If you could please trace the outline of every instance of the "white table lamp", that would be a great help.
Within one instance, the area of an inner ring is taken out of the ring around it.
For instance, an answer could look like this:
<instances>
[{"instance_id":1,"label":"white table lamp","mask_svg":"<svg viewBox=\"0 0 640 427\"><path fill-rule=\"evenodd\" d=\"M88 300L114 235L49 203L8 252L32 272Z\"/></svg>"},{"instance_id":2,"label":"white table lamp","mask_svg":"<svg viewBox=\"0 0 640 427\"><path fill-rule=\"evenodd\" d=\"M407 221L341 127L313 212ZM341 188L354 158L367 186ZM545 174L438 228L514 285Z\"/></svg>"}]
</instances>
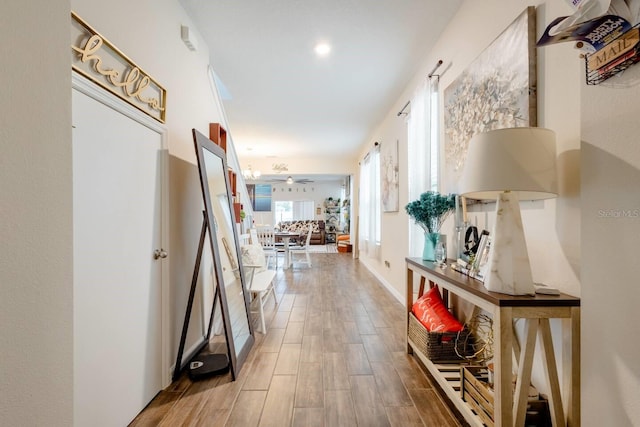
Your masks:
<instances>
[{"instance_id":1,"label":"white table lamp","mask_svg":"<svg viewBox=\"0 0 640 427\"><path fill-rule=\"evenodd\" d=\"M519 200L538 200L557 197L557 185L555 133L549 129L522 127L495 130L475 135L470 142L459 191L461 195L471 199L490 200L497 200L495 225L491 235L491 244L484 284L488 290L512 295L534 294L534 287L520 211Z\"/></svg>"}]
</instances>

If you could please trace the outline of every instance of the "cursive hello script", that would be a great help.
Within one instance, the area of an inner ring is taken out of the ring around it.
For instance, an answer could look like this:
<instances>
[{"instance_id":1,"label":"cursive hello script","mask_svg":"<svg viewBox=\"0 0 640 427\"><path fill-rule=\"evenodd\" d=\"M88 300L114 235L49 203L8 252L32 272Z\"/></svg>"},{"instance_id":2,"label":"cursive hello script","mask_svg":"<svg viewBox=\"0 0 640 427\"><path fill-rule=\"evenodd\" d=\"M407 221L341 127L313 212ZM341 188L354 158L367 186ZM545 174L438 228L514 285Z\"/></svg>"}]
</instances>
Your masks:
<instances>
[{"instance_id":1,"label":"cursive hello script","mask_svg":"<svg viewBox=\"0 0 640 427\"><path fill-rule=\"evenodd\" d=\"M86 42L83 47L71 46L74 51L78 53L82 63L91 63L95 72L106 77L110 84L123 90L124 94L130 98L134 98L147 105L152 109L161 112L165 109L161 103L160 99L153 97L146 97L142 95L143 91L149 87L152 82L151 78L143 73L139 68L134 66L125 72L122 78L118 70L103 68L103 58L97 54L104 44L104 42L101 36L94 34Z\"/></svg>"}]
</instances>

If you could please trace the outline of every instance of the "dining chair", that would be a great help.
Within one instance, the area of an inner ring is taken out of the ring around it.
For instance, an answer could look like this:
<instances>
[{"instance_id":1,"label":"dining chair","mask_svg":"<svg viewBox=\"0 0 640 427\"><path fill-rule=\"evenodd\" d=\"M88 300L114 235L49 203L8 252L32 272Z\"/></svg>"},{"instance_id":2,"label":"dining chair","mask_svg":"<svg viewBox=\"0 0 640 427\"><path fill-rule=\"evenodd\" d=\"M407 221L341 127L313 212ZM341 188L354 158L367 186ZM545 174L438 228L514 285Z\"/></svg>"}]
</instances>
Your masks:
<instances>
[{"instance_id":1,"label":"dining chair","mask_svg":"<svg viewBox=\"0 0 640 427\"><path fill-rule=\"evenodd\" d=\"M275 239L274 230L272 226L259 226L256 230L257 238L258 242L262 247L267 257L267 265L269 265L272 256L275 260L275 268L278 269L278 254L281 252L276 244Z\"/></svg>"},{"instance_id":2,"label":"dining chair","mask_svg":"<svg viewBox=\"0 0 640 427\"><path fill-rule=\"evenodd\" d=\"M306 238L303 243L298 244L300 245L291 246L289 249L289 255L292 265L297 262L304 263L308 265L308 267L312 267L311 259L309 251L309 247L313 228L309 225ZM304 254L306 259L296 261L296 255L301 255Z\"/></svg>"},{"instance_id":3,"label":"dining chair","mask_svg":"<svg viewBox=\"0 0 640 427\"><path fill-rule=\"evenodd\" d=\"M261 244L258 237L257 230L256 228L251 228L249 231L250 239L250 243L253 244Z\"/></svg>"},{"instance_id":4,"label":"dining chair","mask_svg":"<svg viewBox=\"0 0 640 427\"><path fill-rule=\"evenodd\" d=\"M275 306L279 303L273 283L276 275L276 271L268 268L267 260L263 248L258 244L249 244L241 246L242 259L243 267L245 272L246 288L249 292L251 296L251 307L252 313L257 313L259 318L260 325L262 334L266 333L266 328L264 308L270 293L273 297Z\"/></svg>"}]
</instances>

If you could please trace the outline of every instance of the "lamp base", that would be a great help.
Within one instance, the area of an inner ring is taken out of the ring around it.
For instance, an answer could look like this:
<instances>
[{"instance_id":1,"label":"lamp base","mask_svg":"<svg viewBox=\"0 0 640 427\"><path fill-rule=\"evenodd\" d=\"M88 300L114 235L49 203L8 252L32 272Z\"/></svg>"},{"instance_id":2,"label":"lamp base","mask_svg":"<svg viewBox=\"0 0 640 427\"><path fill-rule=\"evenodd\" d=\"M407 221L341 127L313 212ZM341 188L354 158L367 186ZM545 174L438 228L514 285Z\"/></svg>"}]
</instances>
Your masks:
<instances>
[{"instance_id":1,"label":"lamp base","mask_svg":"<svg viewBox=\"0 0 640 427\"><path fill-rule=\"evenodd\" d=\"M490 291L513 295L534 295L535 293L520 211L519 199L516 192L503 192L498 196L496 208L496 218L494 227L491 237L491 245L488 262L488 267L484 283L485 287Z\"/></svg>"}]
</instances>

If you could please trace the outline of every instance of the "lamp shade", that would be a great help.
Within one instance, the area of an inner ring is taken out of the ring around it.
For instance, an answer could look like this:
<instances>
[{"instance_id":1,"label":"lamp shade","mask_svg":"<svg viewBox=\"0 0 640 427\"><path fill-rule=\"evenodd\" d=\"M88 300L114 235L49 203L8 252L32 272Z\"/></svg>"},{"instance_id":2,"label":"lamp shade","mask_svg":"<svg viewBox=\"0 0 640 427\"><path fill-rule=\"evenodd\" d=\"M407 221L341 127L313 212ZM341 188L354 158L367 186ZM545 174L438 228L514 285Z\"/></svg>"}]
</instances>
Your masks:
<instances>
[{"instance_id":1,"label":"lamp shade","mask_svg":"<svg viewBox=\"0 0 640 427\"><path fill-rule=\"evenodd\" d=\"M459 194L474 199L496 199L500 193L507 191L516 192L519 200L539 200L557 197L556 148L555 133L548 129L533 127L522 127L493 130L475 135L470 141L463 173L459 185Z\"/></svg>"}]
</instances>

